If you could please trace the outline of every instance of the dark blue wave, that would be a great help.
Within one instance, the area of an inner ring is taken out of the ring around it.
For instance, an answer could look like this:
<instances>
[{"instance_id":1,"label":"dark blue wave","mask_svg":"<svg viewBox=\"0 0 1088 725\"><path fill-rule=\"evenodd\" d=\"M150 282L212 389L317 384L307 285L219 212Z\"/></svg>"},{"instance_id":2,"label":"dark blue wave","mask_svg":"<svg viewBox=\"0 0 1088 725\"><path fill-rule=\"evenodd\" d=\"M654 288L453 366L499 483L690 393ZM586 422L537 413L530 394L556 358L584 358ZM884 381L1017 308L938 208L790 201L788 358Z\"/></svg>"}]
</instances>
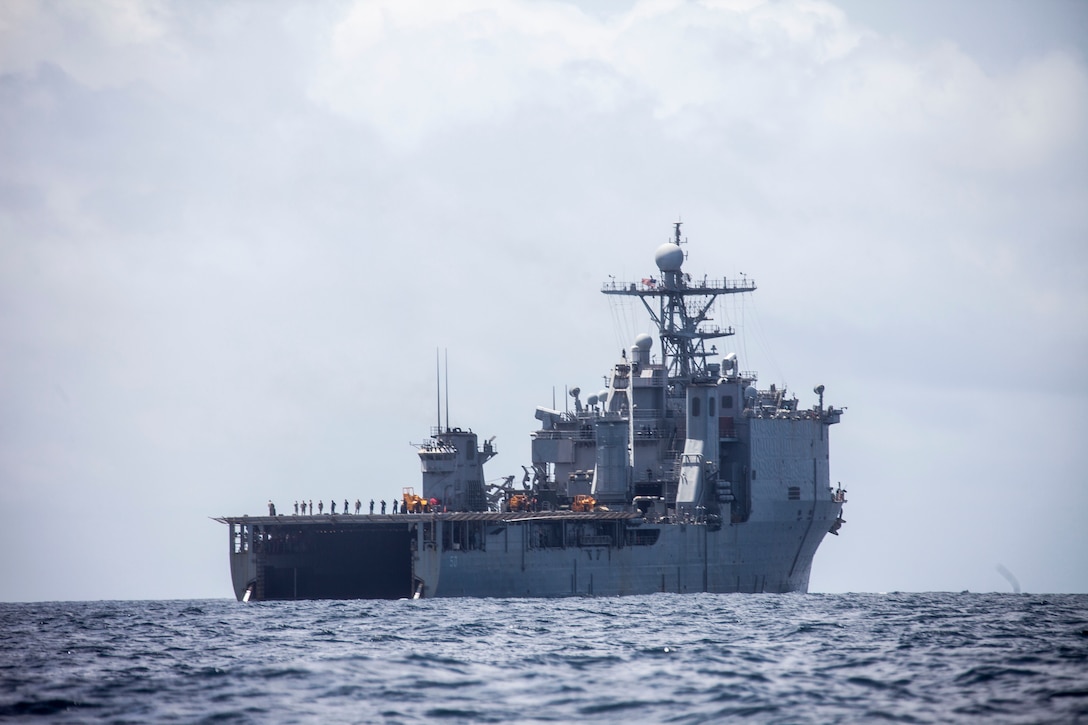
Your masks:
<instances>
[{"instance_id":1,"label":"dark blue wave","mask_svg":"<svg viewBox=\"0 0 1088 725\"><path fill-rule=\"evenodd\" d=\"M120 721L521 722L719 722L725 720L794 723L857 722L1088 722L1088 595L893 594L881 595L662 595L607 599L533 600L430 600L387 602L285 602L244 605L228 600L0 604L0 718L57 722Z\"/></svg>"}]
</instances>

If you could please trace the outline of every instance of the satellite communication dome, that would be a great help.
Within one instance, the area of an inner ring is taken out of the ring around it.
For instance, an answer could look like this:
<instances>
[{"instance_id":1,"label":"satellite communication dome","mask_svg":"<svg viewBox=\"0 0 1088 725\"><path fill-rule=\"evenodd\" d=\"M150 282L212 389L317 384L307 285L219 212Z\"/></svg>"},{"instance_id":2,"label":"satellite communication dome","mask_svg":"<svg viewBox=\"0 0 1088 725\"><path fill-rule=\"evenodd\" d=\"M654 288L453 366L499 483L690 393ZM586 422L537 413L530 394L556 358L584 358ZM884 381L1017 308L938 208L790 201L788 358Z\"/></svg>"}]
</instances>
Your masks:
<instances>
[{"instance_id":1,"label":"satellite communication dome","mask_svg":"<svg viewBox=\"0 0 1088 725\"><path fill-rule=\"evenodd\" d=\"M635 339L635 346L642 350L647 350L651 348L653 344L653 339L651 335L645 333L641 333Z\"/></svg>"},{"instance_id":2,"label":"satellite communication dome","mask_svg":"<svg viewBox=\"0 0 1088 725\"><path fill-rule=\"evenodd\" d=\"M666 243L657 249L655 256L656 263L660 271L665 272L676 272L680 271L684 258L683 252L678 245L671 243Z\"/></svg>"}]
</instances>

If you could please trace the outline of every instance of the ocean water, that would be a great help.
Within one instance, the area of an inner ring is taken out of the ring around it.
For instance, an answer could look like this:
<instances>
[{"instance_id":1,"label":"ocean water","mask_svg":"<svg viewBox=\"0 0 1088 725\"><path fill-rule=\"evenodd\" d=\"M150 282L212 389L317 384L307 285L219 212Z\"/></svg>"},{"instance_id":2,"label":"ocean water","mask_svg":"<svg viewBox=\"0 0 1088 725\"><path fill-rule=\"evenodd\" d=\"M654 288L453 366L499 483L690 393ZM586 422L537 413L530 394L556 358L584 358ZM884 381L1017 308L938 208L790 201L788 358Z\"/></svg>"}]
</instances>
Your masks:
<instances>
[{"instance_id":1,"label":"ocean water","mask_svg":"<svg viewBox=\"0 0 1088 725\"><path fill-rule=\"evenodd\" d=\"M538 600L317 601L240 604L232 600L0 604L0 720L144 722L651 722L690 723L740 721L763 723L926 722L1088 723L1088 595L892 594L833 595L657 595L621 598Z\"/></svg>"}]
</instances>

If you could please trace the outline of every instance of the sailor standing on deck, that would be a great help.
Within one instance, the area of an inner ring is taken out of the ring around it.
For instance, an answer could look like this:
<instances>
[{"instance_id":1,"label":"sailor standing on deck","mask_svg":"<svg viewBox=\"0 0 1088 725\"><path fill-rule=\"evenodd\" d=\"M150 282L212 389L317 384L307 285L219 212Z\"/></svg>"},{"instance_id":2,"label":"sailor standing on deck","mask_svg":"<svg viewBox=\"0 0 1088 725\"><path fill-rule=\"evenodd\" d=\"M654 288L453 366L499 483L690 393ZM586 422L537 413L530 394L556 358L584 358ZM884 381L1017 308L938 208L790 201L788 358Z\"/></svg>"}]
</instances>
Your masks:
<instances>
[{"instance_id":1,"label":"sailor standing on deck","mask_svg":"<svg viewBox=\"0 0 1088 725\"><path fill-rule=\"evenodd\" d=\"M344 502L343 508L343 512L346 516L349 512L349 503L347 499L345 499ZM358 513L358 510L356 510L356 513Z\"/></svg>"},{"instance_id":2,"label":"sailor standing on deck","mask_svg":"<svg viewBox=\"0 0 1088 725\"><path fill-rule=\"evenodd\" d=\"M309 512L312 517L313 514L313 502L312 500L313 499L309 500Z\"/></svg>"},{"instance_id":3,"label":"sailor standing on deck","mask_svg":"<svg viewBox=\"0 0 1088 725\"><path fill-rule=\"evenodd\" d=\"M369 504L369 512L372 516L374 514L375 502L372 498Z\"/></svg>"},{"instance_id":4,"label":"sailor standing on deck","mask_svg":"<svg viewBox=\"0 0 1088 725\"><path fill-rule=\"evenodd\" d=\"M322 500L318 500L318 511L319 515L323 513L324 505Z\"/></svg>"},{"instance_id":5,"label":"sailor standing on deck","mask_svg":"<svg viewBox=\"0 0 1088 725\"><path fill-rule=\"evenodd\" d=\"M380 501L380 510L383 515L386 513L386 502L384 499Z\"/></svg>"},{"instance_id":6,"label":"sailor standing on deck","mask_svg":"<svg viewBox=\"0 0 1088 725\"><path fill-rule=\"evenodd\" d=\"M270 499L268 502L269 514L269 516L273 516L272 517L276 516L275 508L274 504Z\"/></svg>"},{"instance_id":7,"label":"sailor standing on deck","mask_svg":"<svg viewBox=\"0 0 1088 725\"><path fill-rule=\"evenodd\" d=\"M331 514L335 516L336 510L336 500L334 499L329 502L331 503L330 504Z\"/></svg>"},{"instance_id":8,"label":"sailor standing on deck","mask_svg":"<svg viewBox=\"0 0 1088 725\"><path fill-rule=\"evenodd\" d=\"M299 502L296 500L294 503L294 514L297 515L299 514Z\"/></svg>"},{"instance_id":9,"label":"sailor standing on deck","mask_svg":"<svg viewBox=\"0 0 1088 725\"><path fill-rule=\"evenodd\" d=\"M358 499L356 499L355 504L355 508L354 512L356 516L360 514L361 506L361 501Z\"/></svg>"}]
</instances>

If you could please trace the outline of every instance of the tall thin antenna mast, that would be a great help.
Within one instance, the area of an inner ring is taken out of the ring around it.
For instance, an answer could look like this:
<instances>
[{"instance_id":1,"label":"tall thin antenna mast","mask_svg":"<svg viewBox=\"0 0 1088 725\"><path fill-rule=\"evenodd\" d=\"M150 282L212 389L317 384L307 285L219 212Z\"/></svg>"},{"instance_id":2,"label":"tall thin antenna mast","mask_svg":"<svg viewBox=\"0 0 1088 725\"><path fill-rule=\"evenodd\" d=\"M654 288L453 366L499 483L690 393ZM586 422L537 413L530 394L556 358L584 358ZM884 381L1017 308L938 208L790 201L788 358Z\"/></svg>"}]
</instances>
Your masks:
<instances>
[{"instance_id":1,"label":"tall thin antenna mast","mask_svg":"<svg viewBox=\"0 0 1088 725\"><path fill-rule=\"evenodd\" d=\"M439 350L436 346L436 428L441 429L441 392L440 364L439 357Z\"/></svg>"},{"instance_id":2,"label":"tall thin antenna mast","mask_svg":"<svg viewBox=\"0 0 1088 725\"><path fill-rule=\"evenodd\" d=\"M449 421L448 378L448 348L444 350L445 360L445 385L446 407L446 429L449 430Z\"/></svg>"}]
</instances>

